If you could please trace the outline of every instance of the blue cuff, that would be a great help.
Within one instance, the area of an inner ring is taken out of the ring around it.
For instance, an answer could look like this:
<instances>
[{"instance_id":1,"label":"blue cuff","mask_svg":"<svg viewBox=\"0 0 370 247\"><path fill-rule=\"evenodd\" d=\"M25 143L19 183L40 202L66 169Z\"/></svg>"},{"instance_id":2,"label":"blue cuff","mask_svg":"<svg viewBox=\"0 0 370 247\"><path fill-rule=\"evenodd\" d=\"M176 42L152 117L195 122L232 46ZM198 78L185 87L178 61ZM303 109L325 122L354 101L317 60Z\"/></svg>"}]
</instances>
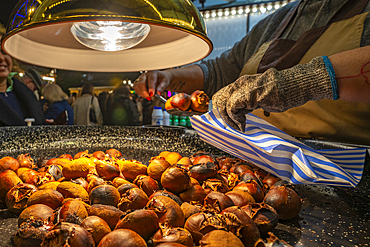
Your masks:
<instances>
[{"instance_id":1,"label":"blue cuff","mask_svg":"<svg viewBox=\"0 0 370 247\"><path fill-rule=\"evenodd\" d=\"M336 79L335 72L332 66L332 64L328 57L327 56L323 56L322 55L325 66L330 78L333 94L333 98L334 100L338 100L339 97L338 92L338 88Z\"/></svg>"}]
</instances>

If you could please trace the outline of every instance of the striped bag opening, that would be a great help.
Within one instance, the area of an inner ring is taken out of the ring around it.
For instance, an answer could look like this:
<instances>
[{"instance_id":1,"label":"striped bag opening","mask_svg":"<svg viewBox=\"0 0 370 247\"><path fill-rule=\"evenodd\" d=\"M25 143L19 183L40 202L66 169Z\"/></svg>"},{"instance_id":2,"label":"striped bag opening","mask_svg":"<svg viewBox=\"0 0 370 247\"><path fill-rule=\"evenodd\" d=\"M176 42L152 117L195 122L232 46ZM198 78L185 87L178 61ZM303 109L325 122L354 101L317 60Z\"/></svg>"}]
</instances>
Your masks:
<instances>
[{"instance_id":1,"label":"striped bag opening","mask_svg":"<svg viewBox=\"0 0 370 247\"><path fill-rule=\"evenodd\" d=\"M234 130L223 121L217 109L215 109L203 115L191 117L192 126L197 132L200 138L204 141L234 156L250 162L267 171L287 181L298 184L315 184L354 187L360 182L364 166L367 149L363 148L334 149L316 150L304 144L295 138L289 135L262 119L252 114L247 114L246 129L244 133Z\"/></svg>"}]
</instances>

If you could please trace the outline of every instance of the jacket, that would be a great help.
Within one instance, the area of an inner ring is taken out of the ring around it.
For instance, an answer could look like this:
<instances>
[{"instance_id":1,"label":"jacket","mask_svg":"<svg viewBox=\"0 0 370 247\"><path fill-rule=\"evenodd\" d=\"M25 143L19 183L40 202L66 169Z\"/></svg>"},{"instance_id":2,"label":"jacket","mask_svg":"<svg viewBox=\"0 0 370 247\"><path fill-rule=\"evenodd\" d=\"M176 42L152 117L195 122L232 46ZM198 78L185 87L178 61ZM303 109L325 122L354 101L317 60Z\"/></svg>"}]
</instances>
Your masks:
<instances>
[{"instance_id":1,"label":"jacket","mask_svg":"<svg viewBox=\"0 0 370 247\"><path fill-rule=\"evenodd\" d=\"M26 118L33 118L36 120L31 125L39 125L46 124L43 112L37 99L34 93L24 84L16 79L12 79L13 83L13 89L12 91L16 97L25 119ZM13 110L13 108L0 97L0 126L27 126L26 122Z\"/></svg>"}]
</instances>

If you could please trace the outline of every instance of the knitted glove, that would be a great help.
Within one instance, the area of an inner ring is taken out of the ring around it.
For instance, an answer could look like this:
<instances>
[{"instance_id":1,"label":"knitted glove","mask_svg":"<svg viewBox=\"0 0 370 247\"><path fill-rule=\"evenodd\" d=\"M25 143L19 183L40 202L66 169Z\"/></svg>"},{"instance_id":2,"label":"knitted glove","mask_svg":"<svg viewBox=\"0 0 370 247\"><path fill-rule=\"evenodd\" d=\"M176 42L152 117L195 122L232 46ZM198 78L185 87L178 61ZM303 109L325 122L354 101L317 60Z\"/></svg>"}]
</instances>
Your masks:
<instances>
[{"instance_id":1,"label":"knitted glove","mask_svg":"<svg viewBox=\"0 0 370 247\"><path fill-rule=\"evenodd\" d=\"M224 121L233 128L244 132L245 128L246 119L245 115L255 109L260 108L269 112L282 112L294 107L300 106L311 100L331 99L338 100L338 95L337 84L335 78L335 74L330 61L326 56L315 58L306 64L300 64L288 69L280 71L272 68L261 74L242 76L232 83L218 91L212 98L213 105L217 107Z\"/></svg>"}]
</instances>

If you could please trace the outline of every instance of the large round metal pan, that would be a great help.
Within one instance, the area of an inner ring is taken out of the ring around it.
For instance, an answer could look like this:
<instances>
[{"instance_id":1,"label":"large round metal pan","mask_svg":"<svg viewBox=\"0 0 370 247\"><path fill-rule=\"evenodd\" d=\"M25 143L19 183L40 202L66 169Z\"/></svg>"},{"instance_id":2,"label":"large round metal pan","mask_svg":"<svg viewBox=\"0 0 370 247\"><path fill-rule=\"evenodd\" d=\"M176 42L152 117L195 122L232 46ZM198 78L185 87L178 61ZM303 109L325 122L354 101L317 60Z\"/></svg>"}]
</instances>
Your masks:
<instances>
[{"instance_id":1,"label":"large round metal pan","mask_svg":"<svg viewBox=\"0 0 370 247\"><path fill-rule=\"evenodd\" d=\"M56 157L64 153L75 154L80 151L89 150L89 152L100 150L104 151L110 148L115 148L121 151L126 158L138 160L146 164L150 158L157 155L164 150L180 152L183 156L188 156L200 150L206 151L218 156L229 155L220 150L203 142L194 131L183 128L143 127L116 127L104 126L100 127L84 126L33 126L31 127L6 127L0 128L0 157L7 156L17 157L20 153L28 153L35 159L42 157ZM293 246L369 246L370 240L370 162L367 156L363 178L357 188L344 188L327 186L305 185L296 185L295 187L303 200L303 207L298 217L288 221L281 221L274 231L275 235L284 240ZM11 238L17 230L17 216L11 213L4 206L0 211L0 246L11 246ZM352 145L308 140L302 140L314 148L338 148L348 147Z\"/></svg>"}]
</instances>

